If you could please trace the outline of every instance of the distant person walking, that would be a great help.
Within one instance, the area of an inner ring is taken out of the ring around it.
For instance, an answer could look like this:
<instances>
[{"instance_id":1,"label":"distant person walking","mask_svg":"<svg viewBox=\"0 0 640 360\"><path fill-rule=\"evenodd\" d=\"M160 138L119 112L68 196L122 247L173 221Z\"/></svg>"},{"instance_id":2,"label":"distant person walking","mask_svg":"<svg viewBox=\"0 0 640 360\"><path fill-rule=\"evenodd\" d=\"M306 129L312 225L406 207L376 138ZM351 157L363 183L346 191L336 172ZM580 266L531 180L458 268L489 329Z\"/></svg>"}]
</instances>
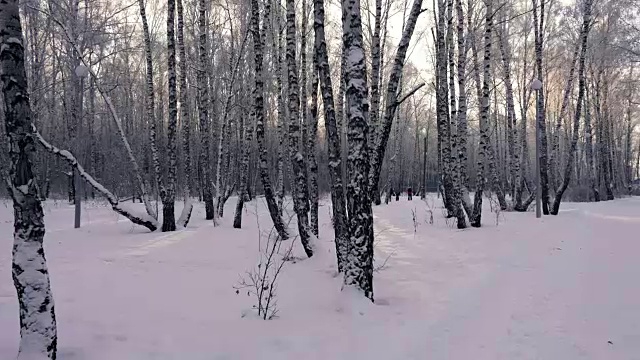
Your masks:
<instances>
[{"instance_id":1,"label":"distant person walking","mask_svg":"<svg viewBox=\"0 0 640 360\"><path fill-rule=\"evenodd\" d=\"M408 198L409 201L412 201L413 193L412 189L410 186L407 190Z\"/></svg>"}]
</instances>

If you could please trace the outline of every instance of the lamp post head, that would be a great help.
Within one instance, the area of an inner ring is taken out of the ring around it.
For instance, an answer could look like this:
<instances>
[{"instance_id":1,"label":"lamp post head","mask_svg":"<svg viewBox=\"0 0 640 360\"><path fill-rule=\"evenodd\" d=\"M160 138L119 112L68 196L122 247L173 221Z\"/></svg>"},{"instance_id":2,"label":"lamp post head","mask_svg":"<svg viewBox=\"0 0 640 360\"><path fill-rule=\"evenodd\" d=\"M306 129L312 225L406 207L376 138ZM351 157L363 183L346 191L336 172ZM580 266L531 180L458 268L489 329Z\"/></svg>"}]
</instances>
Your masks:
<instances>
[{"instance_id":1,"label":"lamp post head","mask_svg":"<svg viewBox=\"0 0 640 360\"><path fill-rule=\"evenodd\" d=\"M89 72L89 69L83 64L81 64L76 67L75 72L76 76L83 78L87 76Z\"/></svg>"},{"instance_id":2,"label":"lamp post head","mask_svg":"<svg viewBox=\"0 0 640 360\"><path fill-rule=\"evenodd\" d=\"M533 79L533 80L530 85L530 88L535 91L542 89L542 82L538 79Z\"/></svg>"}]
</instances>

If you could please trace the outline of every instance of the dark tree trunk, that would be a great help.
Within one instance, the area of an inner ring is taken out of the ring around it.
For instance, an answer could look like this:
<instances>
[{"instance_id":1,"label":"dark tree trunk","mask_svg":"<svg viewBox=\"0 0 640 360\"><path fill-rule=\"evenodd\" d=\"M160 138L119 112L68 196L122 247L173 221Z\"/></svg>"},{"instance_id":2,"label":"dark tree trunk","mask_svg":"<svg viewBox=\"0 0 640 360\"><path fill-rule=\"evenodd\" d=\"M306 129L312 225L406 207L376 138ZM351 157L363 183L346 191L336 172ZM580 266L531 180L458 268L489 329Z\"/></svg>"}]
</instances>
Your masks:
<instances>
[{"instance_id":1,"label":"dark tree trunk","mask_svg":"<svg viewBox=\"0 0 640 360\"><path fill-rule=\"evenodd\" d=\"M168 105L169 109L169 116L167 134L167 154L169 159L168 174L168 178L165 195L162 200L163 206L163 218L162 231L164 232L176 230L176 226L174 208L176 185L177 151L176 137L177 117L176 75L176 67L175 30L175 0L168 0L167 29L167 43L168 55L167 59L168 69L168 93L169 101Z\"/></svg>"}]
</instances>

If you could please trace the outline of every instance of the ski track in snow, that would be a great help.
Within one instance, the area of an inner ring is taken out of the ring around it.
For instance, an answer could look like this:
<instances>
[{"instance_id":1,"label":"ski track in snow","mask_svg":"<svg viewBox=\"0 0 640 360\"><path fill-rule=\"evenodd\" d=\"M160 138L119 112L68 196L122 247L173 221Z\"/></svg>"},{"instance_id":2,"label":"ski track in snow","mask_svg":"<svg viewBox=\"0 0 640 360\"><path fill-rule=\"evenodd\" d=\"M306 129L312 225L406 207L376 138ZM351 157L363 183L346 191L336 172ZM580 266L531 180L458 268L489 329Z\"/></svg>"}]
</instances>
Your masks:
<instances>
[{"instance_id":1,"label":"ski track in snow","mask_svg":"<svg viewBox=\"0 0 640 360\"><path fill-rule=\"evenodd\" d=\"M60 360L163 359L333 359L337 360L454 359L468 360L549 359L640 360L640 288L634 285L640 270L637 255L640 251L640 197L593 204L564 204L560 215L537 220L532 212L495 214L485 209L482 228L458 230L442 216L439 199L430 199L429 206L419 200L394 202L374 208L376 267L383 266L374 274L375 305L348 291L341 291L340 277L335 278L334 249L328 206L320 209L321 232L315 257L286 265L278 283L279 319L267 322L241 317L254 302L243 290L236 294L233 287L256 263L258 252L257 210L261 232L267 232L270 219L262 201L247 203L242 230L230 228L235 198L227 202L226 217L218 228L203 219L203 209L196 205L189 228L170 233L150 233L114 214L107 208L90 204L83 211L83 228L73 229L73 207L47 204L45 221L47 226L46 249L51 272L59 329L59 356ZM18 342L17 304L10 274L11 236L0 237L0 359L14 358ZM0 232L12 233L10 206L0 209ZM298 239L294 242L294 255L304 258ZM433 213L433 225L429 221L429 208Z\"/></svg>"}]
</instances>

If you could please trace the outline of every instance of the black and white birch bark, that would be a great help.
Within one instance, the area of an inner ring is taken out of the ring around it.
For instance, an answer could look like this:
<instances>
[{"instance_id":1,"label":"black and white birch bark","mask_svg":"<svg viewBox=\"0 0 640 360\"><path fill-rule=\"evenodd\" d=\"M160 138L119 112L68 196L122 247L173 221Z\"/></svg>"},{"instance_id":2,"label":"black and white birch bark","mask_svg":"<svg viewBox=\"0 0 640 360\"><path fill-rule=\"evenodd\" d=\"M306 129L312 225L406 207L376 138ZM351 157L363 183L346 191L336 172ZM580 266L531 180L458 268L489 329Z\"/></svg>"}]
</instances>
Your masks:
<instances>
[{"instance_id":1,"label":"black and white birch bark","mask_svg":"<svg viewBox=\"0 0 640 360\"><path fill-rule=\"evenodd\" d=\"M537 98L536 107L536 118L537 130L539 133L539 143L540 183L542 195L542 208L544 216L549 214L549 190L548 167L548 151L545 108L544 83L543 87L536 91ZM532 0L533 8L533 20L535 39L536 76L542 83L543 75L543 48L544 14L545 1L542 1L538 7L538 0Z\"/></svg>"},{"instance_id":2,"label":"black and white birch bark","mask_svg":"<svg viewBox=\"0 0 640 360\"><path fill-rule=\"evenodd\" d=\"M491 71L491 56L493 21L493 0L484 0L485 10L484 43L483 70L483 77L481 91L481 97L479 98L480 128L480 135L477 159L476 190L474 198L474 203L473 214L470 220L471 226L480 228L481 224L482 205L484 190L486 182L485 173L488 160L488 149L490 145L489 131L490 101Z\"/></svg>"},{"instance_id":3,"label":"black and white birch bark","mask_svg":"<svg viewBox=\"0 0 640 360\"><path fill-rule=\"evenodd\" d=\"M319 199L318 176L318 164L316 156L316 149L318 122L318 97L319 79L317 54L315 50L313 52L311 89L311 103L309 111L308 121L307 154L309 186L310 220L311 231L317 238L319 234Z\"/></svg>"},{"instance_id":4,"label":"black and white birch bark","mask_svg":"<svg viewBox=\"0 0 640 360\"><path fill-rule=\"evenodd\" d=\"M163 206L163 218L162 231L164 232L176 230L174 207L175 203L177 160L177 113L176 74L175 24L175 0L168 0L167 7L167 50L168 54L167 59L168 85L168 115L167 138L167 153L168 161L167 182L165 195L162 200Z\"/></svg>"},{"instance_id":5,"label":"black and white birch bark","mask_svg":"<svg viewBox=\"0 0 640 360\"><path fill-rule=\"evenodd\" d=\"M268 209L276 230L279 236L282 240L286 240L289 236L278 206L276 200L269 176L268 154L265 144L265 120L264 97L264 72L263 68L264 50L264 43L266 36L261 34L259 19L259 7L258 0L251 0L251 29L254 46L254 59L255 83L253 91L254 98L253 111L255 115L256 123L256 137L258 148L258 163L264 194ZM264 27L268 22L270 11L270 3L265 1Z\"/></svg>"},{"instance_id":6,"label":"black and white birch bark","mask_svg":"<svg viewBox=\"0 0 640 360\"><path fill-rule=\"evenodd\" d=\"M132 223L143 226L153 232L157 230L160 225L157 220L147 214L140 214L131 209L129 209L122 205L114 194L108 190L91 175L85 171L76 158L70 151L60 149L46 141L36 129L34 129L34 136L45 149L53 154L58 156L68 163L71 167L77 171L81 178L85 180L89 184L108 201L114 211L130 220Z\"/></svg>"},{"instance_id":7,"label":"black and white birch bark","mask_svg":"<svg viewBox=\"0 0 640 360\"><path fill-rule=\"evenodd\" d=\"M309 221L308 214L309 210L308 199L305 197L308 192L307 180L305 176L305 160L301 152L300 147L301 136L299 107L300 107L299 87L296 60L296 29L295 0L286 0L286 53L288 88L288 103L289 119L288 123L289 143L289 150L293 171L294 178L293 187L293 194L294 210L297 216L300 239L306 254L310 257L313 255L313 246L309 232Z\"/></svg>"},{"instance_id":8,"label":"black and white birch bark","mask_svg":"<svg viewBox=\"0 0 640 360\"><path fill-rule=\"evenodd\" d=\"M328 151L328 163L331 191L333 223L338 271L343 273L346 264L349 238L343 181L341 150L341 131L337 124L336 113L334 105L333 90L325 33L325 21L324 0L314 0L314 14L315 50L323 104L325 124L327 133Z\"/></svg>"},{"instance_id":9,"label":"black and white birch bark","mask_svg":"<svg viewBox=\"0 0 640 360\"><path fill-rule=\"evenodd\" d=\"M368 144L368 121L369 115L367 79L361 15L360 0L342 0L343 36L343 48L345 52L345 80L346 86L345 101L346 119L348 119L348 143L349 153L348 157L349 179L347 194L349 201L349 235L348 252L344 280L345 286L353 286L373 302L373 220L370 195L369 180L369 174L370 166Z\"/></svg>"},{"instance_id":10,"label":"black and white birch bark","mask_svg":"<svg viewBox=\"0 0 640 360\"><path fill-rule=\"evenodd\" d=\"M32 113L29 101L29 93L26 74L23 36L18 4L18 0L5 0L0 3L0 78L4 108L4 120L7 139L9 167L6 184L13 201L14 217L14 238L12 254L12 275L19 305L20 334L21 336L17 359L55 359L57 348L57 330L54 303L43 245L45 232L44 213L41 205L34 167L35 153L34 135L32 129Z\"/></svg>"},{"instance_id":11,"label":"black and white birch bark","mask_svg":"<svg viewBox=\"0 0 640 360\"><path fill-rule=\"evenodd\" d=\"M191 200L191 161L190 146L191 138L189 105L187 82L187 60L184 39L184 14L182 0L176 0L178 18L177 35L180 62L179 65L180 70L179 87L180 107L182 130L182 144L185 180L184 197L184 207L177 221L178 225L182 227L186 227L190 218L193 207Z\"/></svg>"},{"instance_id":12,"label":"black and white birch bark","mask_svg":"<svg viewBox=\"0 0 640 360\"><path fill-rule=\"evenodd\" d=\"M467 101L466 77L467 55L467 40L464 33L464 16L462 0L456 0L457 34L457 46L458 50L457 67L458 89L457 129L458 151L458 163L460 198L462 206L469 217L472 215L472 204L469 195L469 178L467 166L468 158L468 146L467 148L468 136ZM426 162L424 166L426 170ZM426 181L423 177L423 182Z\"/></svg>"},{"instance_id":13,"label":"black and white birch bark","mask_svg":"<svg viewBox=\"0 0 640 360\"><path fill-rule=\"evenodd\" d=\"M585 123L584 127L585 135L585 154L586 158L587 174L589 185L594 201L599 202L600 200L600 195L599 190L596 184L596 174L593 145L593 133L591 113L591 108L589 100L589 86L585 86L584 109L585 107Z\"/></svg>"},{"instance_id":14,"label":"black and white birch bark","mask_svg":"<svg viewBox=\"0 0 640 360\"><path fill-rule=\"evenodd\" d=\"M146 13L145 5L143 0L139 0L138 3L142 22L145 50L146 72L146 104L146 119L149 130L149 145L151 153L151 159L155 177L155 185L161 197L163 197L165 192L159 158L158 152L156 123L155 110L155 94L153 82L154 75L153 66L153 60L150 33ZM157 219L157 213L155 218Z\"/></svg>"},{"instance_id":15,"label":"black and white birch bark","mask_svg":"<svg viewBox=\"0 0 640 360\"><path fill-rule=\"evenodd\" d=\"M201 146L199 160L199 167L202 172L203 200L205 204L205 220L213 220L215 216L213 197L210 158L210 138L211 140L209 117L209 86L207 82L207 58L209 55L207 51L207 19L206 4L205 0L198 0L198 53L199 59L197 76L198 96L198 107L200 131L200 140ZM222 132L218 134L222 138Z\"/></svg>"}]
</instances>

